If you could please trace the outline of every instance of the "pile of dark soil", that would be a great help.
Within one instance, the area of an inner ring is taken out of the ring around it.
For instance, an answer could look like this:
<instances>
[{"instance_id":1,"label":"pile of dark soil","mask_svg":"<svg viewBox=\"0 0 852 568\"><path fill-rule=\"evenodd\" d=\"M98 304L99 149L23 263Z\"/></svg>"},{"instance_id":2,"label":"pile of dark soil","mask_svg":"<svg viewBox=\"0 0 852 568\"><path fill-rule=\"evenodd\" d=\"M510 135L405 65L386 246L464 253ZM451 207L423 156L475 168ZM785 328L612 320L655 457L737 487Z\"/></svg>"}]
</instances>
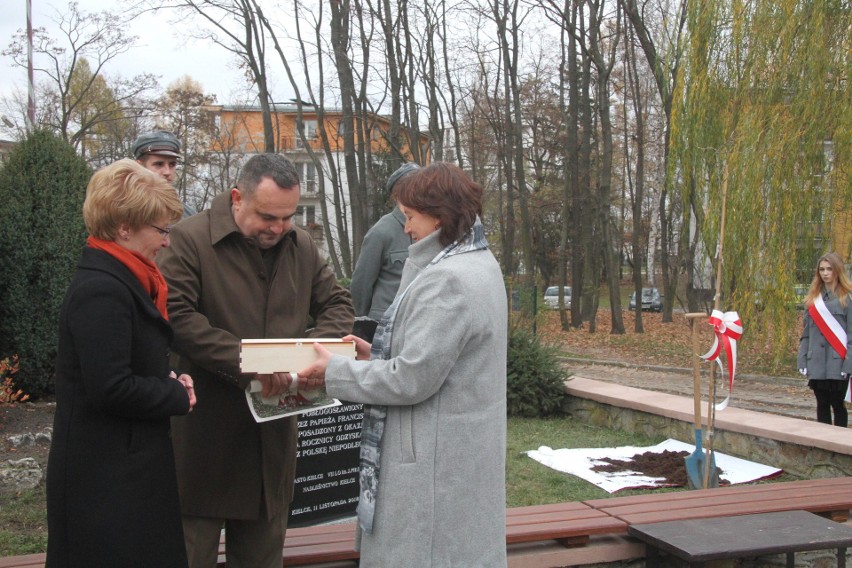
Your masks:
<instances>
[{"instance_id":1,"label":"pile of dark soil","mask_svg":"<svg viewBox=\"0 0 852 568\"><path fill-rule=\"evenodd\" d=\"M599 460L609 464L593 466L592 470L596 472L613 473L618 472L633 471L649 477L665 478L664 484L671 486L687 486L685 459L690 452L665 450L661 453L647 452L636 454L629 460L622 460L606 458ZM719 486L731 484L722 478L722 470L717 467L716 472L719 479Z\"/></svg>"}]
</instances>

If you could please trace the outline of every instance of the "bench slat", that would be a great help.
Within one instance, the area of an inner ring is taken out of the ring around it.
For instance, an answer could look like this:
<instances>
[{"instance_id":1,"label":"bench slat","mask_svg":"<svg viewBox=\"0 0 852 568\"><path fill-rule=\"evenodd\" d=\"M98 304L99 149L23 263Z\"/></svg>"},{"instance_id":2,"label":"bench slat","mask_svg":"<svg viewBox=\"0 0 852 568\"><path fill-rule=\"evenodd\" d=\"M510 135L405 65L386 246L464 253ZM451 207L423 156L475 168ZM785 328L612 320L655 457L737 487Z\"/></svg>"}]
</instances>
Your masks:
<instances>
[{"instance_id":1,"label":"bench slat","mask_svg":"<svg viewBox=\"0 0 852 568\"><path fill-rule=\"evenodd\" d=\"M602 515L600 511L580 502L570 502L568 503L558 503L535 506L515 507L506 510L506 520L507 526L527 523L531 521L554 519L564 519L568 518L573 519L592 518Z\"/></svg>"},{"instance_id":2,"label":"bench slat","mask_svg":"<svg viewBox=\"0 0 852 568\"><path fill-rule=\"evenodd\" d=\"M9 557L0 557L0 568L14 568L37 567L43 568L46 560L46 555L43 553L39 554L34 554Z\"/></svg>"},{"instance_id":3,"label":"bench slat","mask_svg":"<svg viewBox=\"0 0 852 568\"><path fill-rule=\"evenodd\" d=\"M852 506L852 491L841 493L834 491L819 491L814 489L807 491L791 491L738 495L734 494L710 495L696 495L690 499L666 500L655 502L609 506L601 506L598 510L617 516L639 512L662 511L684 509L695 509L708 506L738 503L747 508L750 504L767 502L786 501L803 497L812 498L822 506L826 504L835 504L839 508L847 508Z\"/></svg>"},{"instance_id":4,"label":"bench slat","mask_svg":"<svg viewBox=\"0 0 852 568\"><path fill-rule=\"evenodd\" d=\"M283 566L288 566L350 560L356 560L360 557L358 551L353 550L355 542L354 535L350 541L341 541L311 545L299 547L299 555L291 556L284 555Z\"/></svg>"},{"instance_id":5,"label":"bench slat","mask_svg":"<svg viewBox=\"0 0 852 568\"><path fill-rule=\"evenodd\" d=\"M611 518L610 514L600 511L591 509L580 514L567 515L558 511L529 514L522 516L506 516L507 532L511 532L519 525L544 523L556 521L572 520L577 521L585 521L602 518Z\"/></svg>"},{"instance_id":6,"label":"bench slat","mask_svg":"<svg viewBox=\"0 0 852 568\"><path fill-rule=\"evenodd\" d=\"M583 501L583 503L599 510L603 510L624 505L629 505L647 503L668 503L708 496L722 496L730 494L734 494L743 496L754 493L765 493L778 494L784 492L795 494L811 490L827 492L833 491L837 492L852 491L852 477L842 477L838 478L830 478L772 483L746 486L731 486L707 489L648 494L590 500Z\"/></svg>"},{"instance_id":7,"label":"bench slat","mask_svg":"<svg viewBox=\"0 0 852 568\"><path fill-rule=\"evenodd\" d=\"M566 502L540 505L523 506L519 507L512 507L507 509L506 514L507 518L518 516L525 516L532 513L552 512L556 511L574 513L572 512L594 509L581 501Z\"/></svg>"},{"instance_id":8,"label":"bench slat","mask_svg":"<svg viewBox=\"0 0 852 568\"><path fill-rule=\"evenodd\" d=\"M355 529L354 523L346 523L348 524L337 526L328 526L323 528L332 529L327 532L318 531L306 532L288 530L285 538L284 551L285 557L290 550L323 542L329 542L354 541Z\"/></svg>"},{"instance_id":9,"label":"bench slat","mask_svg":"<svg viewBox=\"0 0 852 568\"><path fill-rule=\"evenodd\" d=\"M583 537L586 542L590 535L627 532L627 523L612 517L602 516L595 519L567 520L535 524L525 524L513 526L511 530L507 530L506 540L508 544L546 540L556 540L570 538Z\"/></svg>"},{"instance_id":10,"label":"bench slat","mask_svg":"<svg viewBox=\"0 0 852 568\"><path fill-rule=\"evenodd\" d=\"M642 524L680 520L742 515L795 510L804 510L814 513L834 513L849 508L838 505L837 499L827 496L819 497L804 496L793 499L771 500L748 503L730 503L718 505L709 505L692 509L686 508L663 510L641 511L614 515L630 524Z\"/></svg>"}]
</instances>

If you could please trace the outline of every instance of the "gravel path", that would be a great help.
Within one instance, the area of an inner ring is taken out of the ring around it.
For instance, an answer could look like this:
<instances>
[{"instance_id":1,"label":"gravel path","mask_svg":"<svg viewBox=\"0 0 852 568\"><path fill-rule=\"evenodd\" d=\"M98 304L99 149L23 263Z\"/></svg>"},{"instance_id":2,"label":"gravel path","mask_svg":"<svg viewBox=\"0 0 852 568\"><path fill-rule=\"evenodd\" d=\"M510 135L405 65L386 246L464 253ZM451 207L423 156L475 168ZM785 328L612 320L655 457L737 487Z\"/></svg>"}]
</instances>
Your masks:
<instances>
[{"instance_id":1,"label":"gravel path","mask_svg":"<svg viewBox=\"0 0 852 568\"><path fill-rule=\"evenodd\" d=\"M731 405L739 408L811 420L815 420L815 399L804 378L800 377L770 377L754 375L737 375L735 380ZM570 374L586 378L616 383L632 387L689 397L693 396L692 369L633 364L614 361L596 361L567 357L560 360ZM709 366L702 365L702 399L706 400L709 372ZM721 379L717 373L718 389L727 387L727 378ZM727 392L717 391L717 400L722 400Z\"/></svg>"}]
</instances>

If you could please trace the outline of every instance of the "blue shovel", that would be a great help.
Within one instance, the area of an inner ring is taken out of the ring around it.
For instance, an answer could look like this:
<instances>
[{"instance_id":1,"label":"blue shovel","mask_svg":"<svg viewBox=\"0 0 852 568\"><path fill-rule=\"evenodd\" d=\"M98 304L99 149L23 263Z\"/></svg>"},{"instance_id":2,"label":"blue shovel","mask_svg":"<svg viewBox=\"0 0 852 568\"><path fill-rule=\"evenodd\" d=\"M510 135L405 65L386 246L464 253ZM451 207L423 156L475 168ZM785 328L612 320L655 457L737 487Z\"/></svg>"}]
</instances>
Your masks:
<instances>
[{"instance_id":1,"label":"blue shovel","mask_svg":"<svg viewBox=\"0 0 852 568\"><path fill-rule=\"evenodd\" d=\"M699 350L697 327L699 318L706 318L707 314L702 312L686 314L686 318L692 322L692 345L694 353L693 366L695 447L694 453L685 457L685 462L688 485L690 489L698 489L705 488L704 477L706 458L703 451L703 434L701 420L700 372L698 356Z\"/></svg>"}]
</instances>

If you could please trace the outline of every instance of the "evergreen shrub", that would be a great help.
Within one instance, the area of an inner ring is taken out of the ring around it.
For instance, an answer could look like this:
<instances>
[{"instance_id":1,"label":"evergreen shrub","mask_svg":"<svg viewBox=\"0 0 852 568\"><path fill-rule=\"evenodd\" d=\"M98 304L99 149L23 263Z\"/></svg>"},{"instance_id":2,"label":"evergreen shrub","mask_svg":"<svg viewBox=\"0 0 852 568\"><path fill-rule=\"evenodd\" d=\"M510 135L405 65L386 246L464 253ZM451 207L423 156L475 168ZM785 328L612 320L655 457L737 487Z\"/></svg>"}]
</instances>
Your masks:
<instances>
[{"instance_id":1,"label":"evergreen shrub","mask_svg":"<svg viewBox=\"0 0 852 568\"><path fill-rule=\"evenodd\" d=\"M564 385L565 374L558 361L556 348L542 343L537 337L522 328L510 329L508 342L507 363L507 412L509 416L530 418L551 416L559 414L566 396Z\"/></svg>"},{"instance_id":2,"label":"evergreen shrub","mask_svg":"<svg viewBox=\"0 0 852 568\"><path fill-rule=\"evenodd\" d=\"M35 398L52 392L60 306L85 242L86 233L82 217L82 206L91 169L67 142L46 131L35 131L15 146L0 170L0 203L4 204L0 224L0 257L3 263L3 276L0 280L0 357L18 354L20 367L15 377L15 386Z\"/></svg>"}]
</instances>

